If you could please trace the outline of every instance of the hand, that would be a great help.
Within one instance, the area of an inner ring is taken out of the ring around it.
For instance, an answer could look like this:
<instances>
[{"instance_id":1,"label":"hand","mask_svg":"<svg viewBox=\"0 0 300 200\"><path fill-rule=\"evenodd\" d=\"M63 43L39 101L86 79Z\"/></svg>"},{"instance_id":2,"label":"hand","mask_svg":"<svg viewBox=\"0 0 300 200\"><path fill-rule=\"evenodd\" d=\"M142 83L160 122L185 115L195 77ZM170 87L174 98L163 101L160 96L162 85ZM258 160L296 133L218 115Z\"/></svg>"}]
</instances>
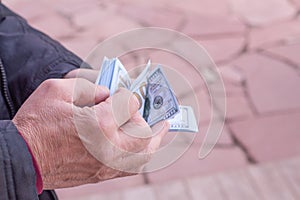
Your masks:
<instances>
[{"instance_id":1,"label":"hand","mask_svg":"<svg viewBox=\"0 0 300 200\"><path fill-rule=\"evenodd\" d=\"M168 130L168 124L166 123L159 127L150 128L138 113L138 101L132 93L122 88L110 97L108 89L91 83L83 79L63 79L57 80L53 79L43 82L22 106L14 118L13 122L29 145L40 168L44 185L44 189L52 189L68 187L97 182L109 179L138 173L149 160L152 153L158 148L162 138ZM145 135L154 134L154 136L146 138L138 138L129 135L136 135L139 131Z\"/></svg>"}]
</instances>

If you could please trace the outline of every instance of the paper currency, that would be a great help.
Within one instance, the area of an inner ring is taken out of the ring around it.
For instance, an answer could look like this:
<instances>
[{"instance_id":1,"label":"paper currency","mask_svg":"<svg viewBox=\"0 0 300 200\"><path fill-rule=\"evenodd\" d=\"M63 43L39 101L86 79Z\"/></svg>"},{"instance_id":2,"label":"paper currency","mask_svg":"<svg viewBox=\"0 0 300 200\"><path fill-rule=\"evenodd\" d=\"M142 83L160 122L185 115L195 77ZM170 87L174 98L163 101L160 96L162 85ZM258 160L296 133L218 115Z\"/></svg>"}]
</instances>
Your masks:
<instances>
[{"instance_id":1,"label":"paper currency","mask_svg":"<svg viewBox=\"0 0 300 200\"><path fill-rule=\"evenodd\" d=\"M179 112L179 108L177 100L165 76L162 71L161 67L157 67L153 72L151 72L148 78L147 89L147 93L145 107L143 116L147 123L151 126L162 120L168 119L175 115Z\"/></svg>"},{"instance_id":2,"label":"paper currency","mask_svg":"<svg viewBox=\"0 0 300 200\"><path fill-rule=\"evenodd\" d=\"M181 106L181 105L179 106L180 112L173 118L168 120L170 127L169 131L182 132L198 132L198 127L195 115L194 114L192 107L188 106Z\"/></svg>"},{"instance_id":3,"label":"paper currency","mask_svg":"<svg viewBox=\"0 0 300 200\"><path fill-rule=\"evenodd\" d=\"M130 82L131 82L127 72L125 68L122 64L117 58L109 59L105 57L102 64L101 70L97 79L96 84L106 86L110 91L110 95L112 95L119 87L123 87L127 88L130 87Z\"/></svg>"},{"instance_id":4,"label":"paper currency","mask_svg":"<svg viewBox=\"0 0 300 200\"><path fill-rule=\"evenodd\" d=\"M105 57L102 63L101 69L95 84L106 86L110 91L111 96L118 88L123 87L133 92L140 102L139 112L144 118L147 123L152 126L162 120L168 120L170 124L170 131L194 132L198 132L198 128L195 116L191 107L187 106L179 106L173 91L170 86L165 75L164 74L162 68L159 66L152 71L150 71L150 66L151 64L150 59L141 74L132 82L125 68L118 58L109 59Z\"/></svg>"}]
</instances>

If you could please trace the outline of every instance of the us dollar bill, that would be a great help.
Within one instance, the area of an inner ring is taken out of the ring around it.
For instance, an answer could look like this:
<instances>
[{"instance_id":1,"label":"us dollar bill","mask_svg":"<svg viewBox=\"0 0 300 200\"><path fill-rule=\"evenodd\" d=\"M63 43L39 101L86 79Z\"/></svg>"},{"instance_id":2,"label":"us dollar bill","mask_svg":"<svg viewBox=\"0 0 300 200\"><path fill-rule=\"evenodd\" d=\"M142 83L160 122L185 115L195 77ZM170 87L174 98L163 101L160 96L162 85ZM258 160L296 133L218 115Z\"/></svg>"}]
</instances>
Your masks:
<instances>
[{"instance_id":1,"label":"us dollar bill","mask_svg":"<svg viewBox=\"0 0 300 200\"><path fill-rule=\"evenodd\" d=\"M124 87L128 89L130 87L131 83L130 77L128 75L127 71L118 58L108 59L106 56L102 62L102 66L100 72L96 81L96 84L106 86L110 91L110 95L111 95L120 87Z\"/></svg>"},{"instance_id":2,"label":"us dollar bill","mask_svg":"<svg viewBox=\"0 0 300 200\"><path fill-rule=\"evenodd\" d=\"M146 99L144 107L144 111L143 116L147 123L151 126L157 123L157 122L171 118L179 112L179 108L177 100L160 66L159 65L156 69L151 72L148 78Z\"/></svg>"},{"instance_id":3,"label":"us dollar bill","mask_svg":"<svg viewBox=\"0 0 300 200\"><path fill-rule=\"evenodd\" d=\"M150 59L141 74L132 82L125 68L118 58L109 59L104 57L101 68L95 84L106 86L110 91L110 95L114 94L117 89L121 87L127 88L129 90L136 96L140 103L139 113L143 116L147 123L151 126L162 120L168 120L170 124L170 131L194 132L198 132L198 128L195 116L193 110L190 106L179 106L174 93L170 86L164 73L160 66L150 72L150 68L151 64Z\"/></svg>"},{"instance_id":4,"label":"us dollar bill","mask_svg":"<svg viewBox=\"0 0 300 200\"><path fill-rule=\"evenodd\" d=\"M176 132L196 132L200 131L198 129L197 121L194 113L192 107L188 106L184 106L180 105L179 108L180 112L173 118L168 120L168 121L170 125L169 131Z\"/></svg>"}]
</instances>

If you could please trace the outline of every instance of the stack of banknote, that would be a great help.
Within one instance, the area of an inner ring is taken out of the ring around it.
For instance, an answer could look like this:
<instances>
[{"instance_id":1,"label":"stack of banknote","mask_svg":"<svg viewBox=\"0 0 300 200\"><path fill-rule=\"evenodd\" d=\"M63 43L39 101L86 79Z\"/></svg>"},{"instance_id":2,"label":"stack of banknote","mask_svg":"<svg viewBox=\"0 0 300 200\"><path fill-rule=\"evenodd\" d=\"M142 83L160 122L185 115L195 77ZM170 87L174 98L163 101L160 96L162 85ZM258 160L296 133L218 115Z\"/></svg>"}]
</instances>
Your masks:
<instances>
[{"instance_id":1,"label":"stack of banknote","mask_svg":"<svg viewBox=\"0 0 300 200\"><path fill-rule=\"evenodd\" d=\"M178 101L173 92L162 69L159 65L153 70L150 70L151 62L149 60L145 68L135 80L131 81L127 71L118 58L109 59L105 57L102 63L101 69L95 84L106 86L110 91L111 96L120 87L128 88L136 96L140 103L139 112L150 126L152 126L163 120L168 120L170 124L170 131L194 132L198 132L198 125L192 107L178 105Z\"/></svg>"}]
</instances>

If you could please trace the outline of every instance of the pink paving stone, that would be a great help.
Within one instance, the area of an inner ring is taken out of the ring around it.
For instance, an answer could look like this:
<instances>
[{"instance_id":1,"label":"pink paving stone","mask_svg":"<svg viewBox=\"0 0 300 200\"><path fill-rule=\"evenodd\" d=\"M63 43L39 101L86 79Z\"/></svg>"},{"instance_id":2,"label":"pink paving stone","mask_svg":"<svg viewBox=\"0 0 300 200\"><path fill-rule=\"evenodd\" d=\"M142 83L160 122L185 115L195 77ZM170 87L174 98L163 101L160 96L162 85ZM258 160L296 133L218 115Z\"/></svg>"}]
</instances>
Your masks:
<instances>
[{"instance_id":1,"label":"pink paving stone","mask_svg":"<svg viewBox=\"0 0 300 200\"><path fill-rule=\"evenodd\" d=\"M176 11L169 8L154 7L144 6L140 4L132 4L128 5L124 4L124 5L120 7L118 13L130 18L136 22L144 26L149 26L160 27L164 28L177 29L181 27L182 25L184 17L182 13Z\"/></svg>"},{"instance_id":2,"label":"pink paving stone","mask_svg":"<svg viewBox=\"0 0 300 200\"><path fill-rule=\"evenodd\" d=\"M235 36L237 37L222 38L207 40L198 40L198 43L204 47L208 53L216 63L224 62L229 60L235 56L243 50L245 43L245 38L242 36Z\"/></svg>"},{"instance_id":3,"label":"pink paving stone","mask_svg":"<svg viewBox=\"0 0 300 200\"><path fill-rule=\"evenodd\" d=\"M242 85L239 85L231 83L227 81L224 81L224 85L226 93L227 98L228 97L235 96L239 96L244 94L244 89Z\"/></svg>"},{"instance_id":4,"label":"pink paving stone","mask_svg":"<svg viewBox=\"0 0 300 200\"><path fill-rule=\"evenodd\" d=\"M96 7L100 6L100 2L102 1L94 0L72 0L72 2L71 4L69 0L50 0L52 1L46 0L47 5L51 6L52 8L58 12L71 17L75 16L81 13L85 13L88 12Z\"/></svg>"},{"instance_id":5,"label":"pink paving stone","mask_svg":"<svg viewBox=\"0 0 300 200\"><path fill-rule=\"evenodd\" d=\"M248 100L246 96L242 94L243 95L237 96L227 96L226 101L226 119L233 120L238 120L248 118L252 116L253 115L253 111L252 111Z\"/></svg>"},{"instance_id":6,"label":"pink paving stone","mask_svg":"<svg viewBox=\"0 0 300 200\"><path fill-rule=\"evenodd\" d=\"M83 59L85 59L96 45L97 45L97 41L96 38L91 37L83 34L79 35L77 35L77 36L73 38L61 39L60 42L67 48Z\"/></svg>"},{"instance_id":7,"label":"pink paving stone","mask_svg":"<svg viewBox=\"0 0 300 200\"><path fill-rule=\"evenodd\" d=\"M300 42L296 42L296 43L284 45L285 46L278 46L274 47L266 48L265 49L267 53L271 53L271 54L287 60L293 63L299 67L300 69L300 58L299 54L300 50Z\"/></svg>"},{"instance_id":8,"label":"pink paving stone","mask_svg":"<svg viewBox=\"0 0 300 200\"><path fill-rule=\"evenodd\" d=\"M246 147L250 154L254 156L258 161L268 161L281 159L286 158L293 156L299 155L300 151L299 140L300 142L300 136L299 132L300 128L300 113L288 113L286 114L269 116L267 117L254 118L249 120L239 122L235 122L229 125L234 133L238 138Z\"/></svg>"},{"instance_id":9,"label":"pink paving stone","mask_svg":"<svg viewBox=\"0 0 300 200\"><path fill-rule=\"evenodd\" d=\"M296 19L296 20L285 22L275 24L263 27L264 28L256 28L251 30L249 37L249 49L253 49L261 47L268 47L280 42L284 42L295 39L295 38L299 38L300 34L300 19Z\"/></svg>"},{"instance_id":10,"label":"pink paving stone","mask_svg":"<svg viewBox=\"0 0 300 200\"><path fill-rule=\"evenodd\" d=\"M110 10L106 10L95 8L90 11L91 12L83 13L79 14L79 15L74 17L74 24L78 27L87 31L91 37L94 37L98 39L107 39L107 38L125 31L131 30L139 27L141 26L128 18L121 16Z\"/></svg>"},{"instance_id":11,"label":"pink paving stone","mask_svg":"<svg viewBox=\"0 0 300 200\"><path fill-rule=\"evenodd\" d=\"M132 176L123 178L119 178L106 181L100 183L81 186L72 188L62 189L56 190L56 191L61 199L72 199L81 197L83 198L86 196L91 196L99 194L106 194L110 192L117 191L124 189L127 189L133 187L139 186L144 184L144 180L142 176L143 175L135 175L137 176Z\"/></svg>"},{"instance_id":12,"label":"pink paving stone","mask_svg":"<svg viewBox=\"0 0 300 200\"><path fill-rule=\"evenodd\" d=\"M20 0L16 1L3 1L4 4L12 10L28 20L30 20L32 21L37 19L42 16L52 14L54 13L53 9L46 6L45 2L41 1L35 2L37 1L30 0L26 1Z\"/></svg>"},{"instance_id":13,"label":"pink paving stone","mask_svg":"<svg viewBox=\"0 0 300 200\"><path fill-rule=\"evenodd\" d=\"M170 3L170 6L175 7L178 9L182 10L187 13L192 12L193 12L204 15L220 15L225 16L229 15L230 12L228 0L221 0L223 1L215 0L189 0L188 2L186 1L175 1L174 3Z\"/></svg>"},{"instance_id":14,"label":"pink paving stone","mask_svg":"<svg viewBox=\"0 0 300 200\"><path fill-rule=\"evenodd\" d=\"M164 8L169 7L173 4L178 2L181 0L171 0L173 1L167 0L154 0L150 1L144 0L129 0L131 1L125 0L116 0L117 4L119 4L119 6L130 5L134 6L138 4L142 6L145 6L151 8L151 7L160 8Z\"/></svg>"},{"instance_id":15,"label":"pink paving stone","mask_svg":"<svg viewBox=\"0 0 300 200\"><path fill-rule=\"evenodd\" d=\"M55 39L73 36L76 31L76 30L72 28L71 24L68 22L66 18L64 18L57 13L53 13L55 14L50 14L48 15L44 14L43 17L30 21L32 20L29 20L29 21L32 26L54 38Z\"/></svg>"},{"instance_id":16,"label":"pink paving stone","mask_svg":"<svg viewBox=\"0 0 300 200\"><path fill-rule=\"evenodd\" d=\"M245 31L246 29L244 25L236 18L231 16L227 17L226 17L215 15L207 16L209 15L201 15L193 13L188 13L186 19L187 21L182 31L184 33L188 35L189 36L196 36L194 37L201 36L223 35L229 35L233 34L238 35L242 35Z\"/></svg>"},{"instance_id":17,"label":"pink paving stone","mask_svg":"<svg viewBox=\"0 0 300 200\"><path fill-rule=\"evenodd\" d=\"M180 180L176 181L170 182L163 184L158 184L153 186L155 192L158 200L164 200L168 199L177 200L190 200L189 195L188 196L189 191L184 181Z\"/></svg>"},{"instance_id":18,"label":"pink paving stone","mask_svg":"<svg viewBox=\"0 0 300 200\"><path fill-rule=\"evenodd\" d=\"M295 15L297 11L293 5L287 0L263 0L265 1L257 0L231 0L231 4L232 10L243 18L250 24L255 26L258 25L265 25L279 20L290 19Z\"/></svg>"},{"instance_id":19,"label":"pink paving stone","mask_svg":"<svg viewBox=\"0 0 300 200\"><path fill-rule=\"evenodd\" d=\"M188 178L196 175L199 176L205 175L217 172L240 168L247 165L247 162L243 153L241 150L235 147L226 149L219 149L215 148L209 155L209 156L202 160L198 160L198 155L200 146L191 146L187 152L183 156L170 166L152 173L148 173L148 176L150 183L155 183L164 182L176 179Z\"/></svg>"},{"instance_id":20,"label":"pink paving stone","mask_svg":"<svg viewBox=\"0 0 300 200\"><path fill-rule=\"evenodd\" d=\"M224 126L223 130L222 130L218 140L217 144L224 145L233 145L233 141L228 128L226 124L224 124ZM200 147L203 143L208 130L208 124L200 124L199 127L199 134L198 132L194 140L193 145ZM210 134L212 133L211 131Z\"/></svg>"},{"instance_id":21,"label":"pink paving stone","mask_svg":"<svg viewBox=\"0 0 300 200\"><path fill-rule=\"evenodd\" d=\"M245 77L239 69L233 66L223 66L219 68L220 73L224 82L230 83L236 85L243 85L246 80Z\"/></svg>"},{"instance_id":22,"label":"pink paving stone","mask_svg":"<svg viewBox=\"0 0 300 200\"><path fill-rule=\"evenodd\" d=\"M246 80L245 76L242 74L241 70L235 67L235 66L226 65L224 66L220 66L218 67L220 75L221 75L227 97L239 96L244 95L244 84ZM222 94L222 90L221 89L219 93Z\"/></svg>"},{"instance_id":23,"label":"pink paving stone","mask_svg":"<svg viewBox=\"0 0 300 200\"><path fill-rule=\"evenodd\" d=\"M201 123L206 123L210 122L212 115L212 109L210 97L206 91L194 91L196 92L192 93L191 92L184 96L182 96L178 95L177 97L179 101L179 104L183 105L187 105L192 106L193 109L196 117L197 121Z\"/></svg>"},{"instance_id":24,"label":"pink paving stone","mask_svg":"<svg viewBox=\"0 0 300 200\"><path fill-rule=\"evenodd\" d=\"M300 8L300 0L292 0L293 3L299 8Z\"/></svg>"},{"instance_id":25,"label":"pink paving stone","mask_svg":"<svg viewBox=\"0 0 300 200\"><path fill-rule=\"evenodd\" d=\"M143 52L143 56L147 59L151 59L152 62L161 64L173 70L178 74L182 76L182 80L184 80L188 82L194 90L199 89L205 88L205 84L202 75L199 71L199 69L195 67L180 55L173 54L173 53L160 50L155 50L151 52L147 51ZM177 83L181 83L179 81L175 79L171 79L170 81L174 81L174 85L176 85L181 86Z\"/></svg>"},{"instance_id":26,"label":"pink paving stone","mask_svg":"<svg viewBox=\"0 0 300 200\"><path fill-rule=\"evenodd\" d=\"M296 72L297 71L290 66L283 63L255 53L247 54L243 56L232 64L236 66L244 72L242 73L246 76L248 92L250 96L251 100L259 113L264 113L284 111L292 110L300 108L300 91L298 87L300 84L300 78Z\"/></svg>"}]
</instances>

